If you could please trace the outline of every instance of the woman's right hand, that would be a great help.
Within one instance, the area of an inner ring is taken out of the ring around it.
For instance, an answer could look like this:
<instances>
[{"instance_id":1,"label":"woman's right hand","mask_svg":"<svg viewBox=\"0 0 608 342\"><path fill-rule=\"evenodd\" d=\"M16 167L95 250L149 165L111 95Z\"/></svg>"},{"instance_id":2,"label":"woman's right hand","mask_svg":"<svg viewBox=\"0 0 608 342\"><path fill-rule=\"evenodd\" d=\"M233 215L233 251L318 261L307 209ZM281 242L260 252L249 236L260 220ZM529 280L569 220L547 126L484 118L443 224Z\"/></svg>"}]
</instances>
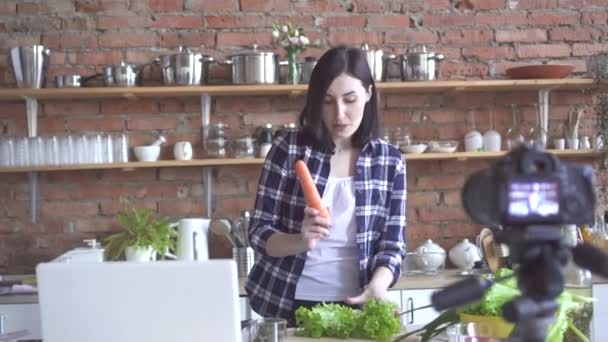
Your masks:
<instances>
[{"instance_id":1,"label":"woman's right hand","mask_svg":"<svg viewBox=\"0 0 608 342\"><path fill-rule=\"evenodd\" d=\"M304 211L304 219L302 223L301 238L308 250L315 248L319 241L329 236L330 234L329 230L331 226L329 219L322 217L319 211L307 206Z\"/></svg>"}]
</instances>

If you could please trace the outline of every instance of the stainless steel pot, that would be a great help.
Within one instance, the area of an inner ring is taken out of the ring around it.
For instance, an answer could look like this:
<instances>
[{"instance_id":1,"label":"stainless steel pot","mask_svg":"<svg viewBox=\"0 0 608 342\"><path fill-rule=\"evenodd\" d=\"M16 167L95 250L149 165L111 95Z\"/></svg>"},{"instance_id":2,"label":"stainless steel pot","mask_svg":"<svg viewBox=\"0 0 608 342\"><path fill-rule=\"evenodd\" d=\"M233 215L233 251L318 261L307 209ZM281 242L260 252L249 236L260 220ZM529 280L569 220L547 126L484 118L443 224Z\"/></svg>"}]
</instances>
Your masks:
<instances>
[{"instance_id":1,"label":"stainless steel pot","mask_svg":"<svg viewBox=\"0 0 608 342\"><path fill-rule=\"evenodd\" d=\"M396 58L395 55L385 55L383 50L370 50L367 44L363 44L361 48L366 54L367 61L373 78L375 82L382 81L386 81L387 77L387 62Z\"/></svg>"},{"instance_id":2,"label":"stainless steel pot","mask_svg":"<svg viewBox=\"0 0 608 342\"><path fill-rule=\"evenodd\" d=\"M41 45L29 46L15 47L10 49L10 59L16 82L19 88L41 88L45 86L46 74L50 58L50 50Z\"/></svg>"},{"instance_id":3,"label":"stainless steel pot","mask_svg":"<svg viewBox=\"0 0 608 342\"><path fill-rule=\"evenodd\" d=\"M301 78L300 83L304 83L305 84L310 82L310 78L313 70L316 65L317 61L318 60L314 57L305 57L304 61L300 62L301 74Z\"/></svg>"},{"instance_id":4,"label":"stainless steel pot","mask_svg":"<svg viewBox=\"0 0 608 342\"><path fill-rule=\"evenodd\" d=\"M278 57L275 53L257 50L257 45L254 45L252 50L243 51L227 57L224 63L232 65L232 84L274 84L278 83L279 77L279 66Z\"/></svg>"},{"instance_id":5,"label":"stainless steel pot","mask_svg":"<svg viewBox=\"0 0 608 342\"><path fill-rule=\"evenodd\" d=\"M88 81L104 74L99 73L93 75L84 77L78 74L71 74L57 75L55 79L57 88L77 88L85 85Z\"/></svg>"},{"instance_id":6,"label":"stainless steel pot","mask_svg":"<svg viewBox=\"0 0 608 342\"><path fill-rule=\"evenodd\" d=\"M422 47L400 56L401 69L400 67L402 81L428 81L437 79L438 75L438 63L445 58L442 54L437 54L433 52L427 52L425 47L423 45Z\"/></svg>"},{"instance_id":7,"label":"stainless steel pot","mask_svg":"<svg viewBox=\"0 0 608 342\"><path fill-rule=\"evenodd\" d=\"M159 62L158 58L153 61L139 66L127 63L123 60L119 65L104 66L103 73L104 82L105 86L133 87L139 85L142 80L141 74L145 67Z\"/></svg>"},{"instance_id":8,"label":"stainless steel pot","mask_svg":"<svg viewBox=\"0 0 608 342\"><path fill-rule=\"evenodd\" d=\"M189 48L185 48L180 45L177 54L162 56L161 59L163 85L198 85L208 83L208 63L215 61L212 57L199 53L191 52Z\"/></svg>"}]
</instances>

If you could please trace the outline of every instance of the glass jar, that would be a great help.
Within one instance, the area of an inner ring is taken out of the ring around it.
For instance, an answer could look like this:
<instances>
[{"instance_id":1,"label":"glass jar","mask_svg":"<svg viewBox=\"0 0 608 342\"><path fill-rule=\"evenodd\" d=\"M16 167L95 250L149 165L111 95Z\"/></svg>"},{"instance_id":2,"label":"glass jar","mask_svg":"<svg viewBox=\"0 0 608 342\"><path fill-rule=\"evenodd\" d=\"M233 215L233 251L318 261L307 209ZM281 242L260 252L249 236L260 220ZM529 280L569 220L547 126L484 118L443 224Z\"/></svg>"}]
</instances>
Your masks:
<instances>
[{"instance_id":1,"label":"glass jar","mask_svg":"<svg viewBox=\"0 0 608 342\"><path fill-rule=\"evenodd\" d=\"M235 139L234 144L234 154L235 158L251 158L255 157L255 139L248 137L244 137Z\"/></svg>"},{"instance_id":2,"label":"glass jar","mask_svg":"<svg viewBox=\"0 0 608 342\"><path fill-rule=\"evenodd\" d=\"M256 134L256 141L258 145L258 158L265 158L267 155L272 145L273 135L272 124L266 124L266 125L259 127Z\"/></svg>"},{"instance_id":3,"label":"glass jar","mask_svg":"<svg viewBox=\"0 0 608 342\"><path fill-rule=\"evenodd\" d=\"M207 141L206 156L212 158L223 158L227 157L228 153L228 143L227 139L223 138L216 138L214 139L208 139Z\"/></svg>"}]
</instances>

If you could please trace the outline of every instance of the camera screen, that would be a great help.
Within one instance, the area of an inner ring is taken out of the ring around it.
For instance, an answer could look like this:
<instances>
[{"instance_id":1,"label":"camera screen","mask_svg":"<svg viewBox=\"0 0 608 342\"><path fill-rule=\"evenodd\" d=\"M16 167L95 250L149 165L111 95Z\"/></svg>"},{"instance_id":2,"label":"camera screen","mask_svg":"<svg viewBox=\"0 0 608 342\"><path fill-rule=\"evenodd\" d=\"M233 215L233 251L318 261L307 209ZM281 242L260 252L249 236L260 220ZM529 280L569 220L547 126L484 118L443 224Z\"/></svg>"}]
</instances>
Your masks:
<instances>
[{"instance_id":1,"label":"camera screen","mask_svg":"<svg viewBox=\"0 0 608 342\"><path fill-rule=\"evenodd\" d=\"M517 180L509 183L508 190L508 213L511 218L517 220L523 220L533 218L538 219L556 217L559 213L560 208L559 201L560 197L559 192L559 181L535 180Z\"/></svg>"}]
</instances>

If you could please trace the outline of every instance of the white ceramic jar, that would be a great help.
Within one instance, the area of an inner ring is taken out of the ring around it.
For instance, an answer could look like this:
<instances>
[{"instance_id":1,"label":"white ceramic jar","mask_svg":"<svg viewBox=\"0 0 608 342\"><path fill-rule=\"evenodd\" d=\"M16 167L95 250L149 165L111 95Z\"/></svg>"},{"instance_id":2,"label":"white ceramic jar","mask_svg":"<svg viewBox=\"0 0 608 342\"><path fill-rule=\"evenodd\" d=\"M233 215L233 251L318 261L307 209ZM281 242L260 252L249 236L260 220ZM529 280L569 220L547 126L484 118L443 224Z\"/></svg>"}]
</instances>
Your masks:
<instances>
[{"instance_id":1,"label":"white ceramic jar","mask_svg":"<svg viewBox=\"0 0 608 342\"><path fill-rule=\"evenodd\" d=\"M450 249L448 256L451 262L461 270L468 270L472 269L476 261L481 261L481 253L478 247L467 239L464 239Z\"/></svg>"},{"instance_id":2,"label":"white ceramic jar","mask_svg":"<svg viewBox=\"0 0 608 342\"><path fill-rule=\"evenodd\" d=\"M446 254L445 250L438 245L434 243L431 239L427 239L424 244L415 249L419 256L418 261L418 267L425 273L436 273L442 271L444 267L445 263Z\"/></svg>"}]
</instances>

